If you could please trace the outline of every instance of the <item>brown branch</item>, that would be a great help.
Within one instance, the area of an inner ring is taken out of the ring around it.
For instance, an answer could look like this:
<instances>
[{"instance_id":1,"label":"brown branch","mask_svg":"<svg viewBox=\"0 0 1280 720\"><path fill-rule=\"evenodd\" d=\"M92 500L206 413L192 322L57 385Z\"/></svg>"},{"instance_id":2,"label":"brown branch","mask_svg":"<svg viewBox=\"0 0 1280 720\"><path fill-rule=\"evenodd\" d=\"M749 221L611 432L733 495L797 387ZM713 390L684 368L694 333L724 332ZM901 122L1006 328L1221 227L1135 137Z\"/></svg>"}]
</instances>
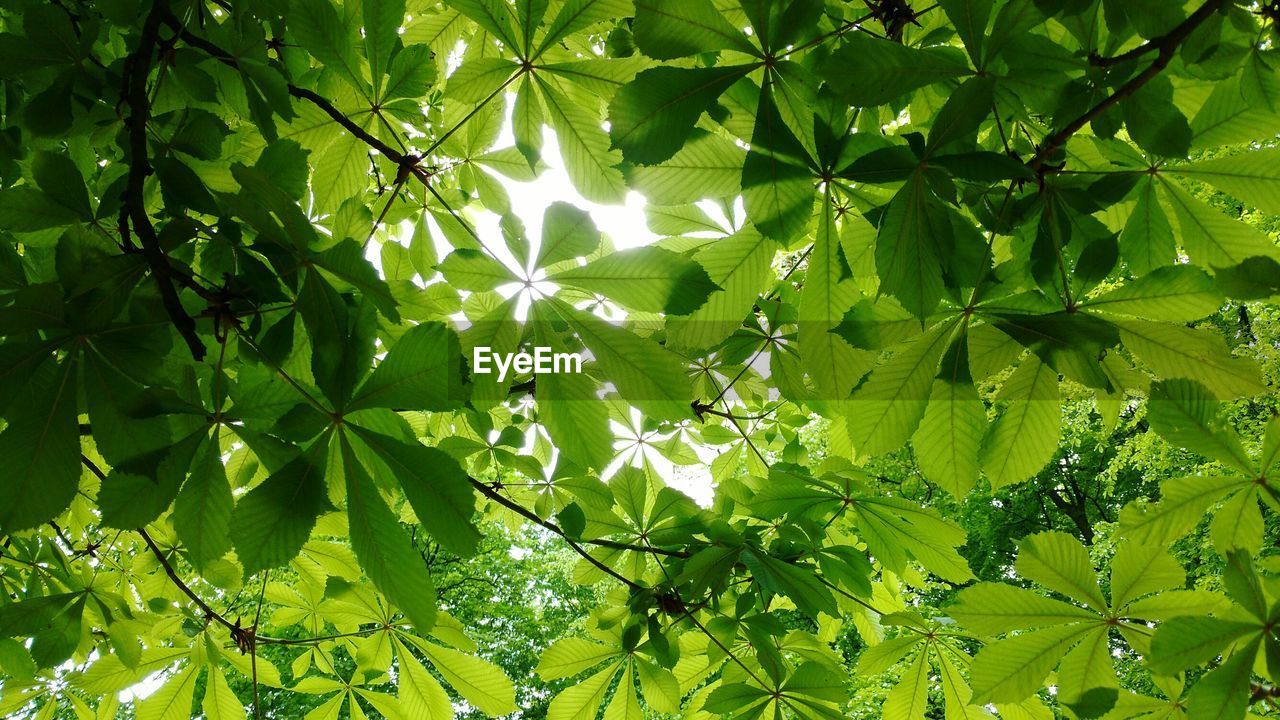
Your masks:
<instances>
[{"instance_id":1,"label":"brown branch","mask_svg":"<svg viewBox=\"0 0 1280 720\"><path fill-rule=\"evenodd\" d=\"M1227 0L1208 0L1200 8L1167 34L1152 40L1140 55L1155 49L1158 53L1152 64L1093 107L1044 140L1036 155L1027 163L1027 167L1037 172L1041 170L1048 159L1078 131L1125 98L1129 97L1164 70L1173 58L1178 47L1191 33L1224 5Z\"/></svg>"},{"instance_id":2,"label":"brown branch","mask_svg":"<svg viewBox=\"0 0 1280 720\"><path fill-rule=\"evenodd\" d=\"M148 160L147 131L150 110L146 84L150 71L153 52L158 44L160 24L169 13L168 0L156 0L143 25L137 49L125 61L123 97L129 106L129 115L125 122L128 129L130 154L128 179L124 199L133 228L158 287L162 303L173 324L188 346L194 360L203 360L205 348L196 331L194 320L183 307L173 283L173 273L168 258L161 249L156 232L145 207L144 184L151 171Z\"/></svg>"},{"instance_id":3,"label":"brown branch","mask_svg":"<svg viewBox=\"0 0 1280 720\"><path fill-rule=\"evenodd\" d=\"M533 523L546 529L562 538L579 554L598 568L634 590L643 590L643 587L624 577L592 556L577 542L568 536L562 528L552 521L542 519L533 512L503 495L488 484L469 477L472 485L482 494ZM673 557L690 557L689 553L682 551L640 546L600 539L601 540L584 540L583 543L611 549L642 552Z\"/></svg>"}]
</instances>

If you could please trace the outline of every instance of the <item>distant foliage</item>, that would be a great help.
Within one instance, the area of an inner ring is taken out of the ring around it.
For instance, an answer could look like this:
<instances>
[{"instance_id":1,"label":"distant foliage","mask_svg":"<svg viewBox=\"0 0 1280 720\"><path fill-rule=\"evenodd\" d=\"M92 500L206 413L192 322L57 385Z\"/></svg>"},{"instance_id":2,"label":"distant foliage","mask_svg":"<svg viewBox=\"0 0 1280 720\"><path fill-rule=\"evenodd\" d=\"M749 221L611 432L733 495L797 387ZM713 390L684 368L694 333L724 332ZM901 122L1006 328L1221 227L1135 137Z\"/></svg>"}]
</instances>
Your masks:
<instances>
[{"instance_id":1,"label":"distant foliage","mask_svg":"<svg viewBox=\"0 0 1280 720\"><path fill-rule=\"evenodd\" d=\"M873 718L1241 718L1280 711L1280 420L1272 419L1280 255L1267 214L1280 213L1280 79L1276 3L1220 0L346 0L13 0L0 7L0 538L0 717L286 718L450 718L459 713L566 720L846 718L862 688L888 678ZM547 129L574 190L596 204L642 194L655 244L619 251L583 208L556 201L540 219L513 215L510 183L542 178ZM509 620L448 599L468 582L517 582L494 591L493 614L508 612L521 586L551 624L527 630L543 686L518 688L506 673L529 673ZM502 524L575 554L572 579L592 593L529 579L489 556L512 543ZM586 357L585 373L507 376L471 372L473 348L509 353L538 346ZM1082 452L1101 468L1151 428L1143 468L1195 467L1191 474L1106 481L1077 472ZM704 507L665 483L670 465L708 469L715 499ZM1076 532L1020 524L1034 502ZM476 231L482 212L498 215L500 234Z\"/></svg>"}]
</instances>

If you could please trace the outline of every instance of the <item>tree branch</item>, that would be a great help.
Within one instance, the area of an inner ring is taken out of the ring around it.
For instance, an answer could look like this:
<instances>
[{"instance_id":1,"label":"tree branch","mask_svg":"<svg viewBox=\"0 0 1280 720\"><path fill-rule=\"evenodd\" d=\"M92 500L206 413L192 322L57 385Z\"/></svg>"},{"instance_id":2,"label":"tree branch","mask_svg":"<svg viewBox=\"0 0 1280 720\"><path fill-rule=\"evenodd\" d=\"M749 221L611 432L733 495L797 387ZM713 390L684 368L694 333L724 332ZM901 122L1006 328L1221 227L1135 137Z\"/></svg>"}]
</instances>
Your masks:
<instances>
[{"instance_id":1,"label":"tree branch","mask_svg":"<svg viewBox=\"0 0 1280 720\"><path fill-rule=\"evenodd\" d=\"M473 478L468 478L473 486L486 496L530 521L560 536L565 537L565 531L552 521L540 518L536 514L502 494L488 484ZM682 558L687 558L692 555L685 551L664 549L652 546L642 546L602 539L583 540L584 543L606 548L639 552Z\"/></svg>"},{"instance_id":2,"label":"tree branch","mask_svg":"<svg viewBox=\"0 0 1280 720\"><path fill-rule=\"evenodd\" d=\"M1157 51L1157 56L1152 64L1082 115L1073 120L1060 130L1044 140L1035 156L1027 162L1027 167L1037 172L1041 170L1048 159L1078 131L1125 98L1129 97L1164 70L1172 59L1178 47L1191 33L1224 5L1227 0L1208 0L1198 10L1167 34L1148 42L1134 58L1153 50Z\"/></svg>"},{"instance_id":3,"label":"tree branch","mask_svg":"<svg viewBox=\"0 0 1280 720\"><path fill-rule=\"evenodd\" d=\"M152 55L157 45L161 22L170 14L167 0L156 0L145 20L137 49L125 62L123 96L131 109L125 122L128 130L130 156L128 177L124 201L133 229L141 244L143 254L159 289L162 304L195 360L202 360L206 349L195 330L195 322L183 307L173 283L173 274L168 258L161 249L156 232L145 207L144 184L151 171L148 160L147 125L150 110L146 85L151 66Z\"/></svg>"}]
</instances>

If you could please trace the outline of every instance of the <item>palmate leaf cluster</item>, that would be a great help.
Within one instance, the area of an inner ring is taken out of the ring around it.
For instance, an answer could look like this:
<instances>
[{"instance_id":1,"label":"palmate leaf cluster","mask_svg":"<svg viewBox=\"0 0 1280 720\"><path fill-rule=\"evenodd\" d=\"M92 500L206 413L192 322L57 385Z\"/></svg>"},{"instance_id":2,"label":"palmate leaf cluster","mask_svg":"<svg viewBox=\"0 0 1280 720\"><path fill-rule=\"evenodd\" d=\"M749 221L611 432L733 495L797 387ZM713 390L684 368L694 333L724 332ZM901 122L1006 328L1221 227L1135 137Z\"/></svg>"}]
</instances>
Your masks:
<instances>
[{"instance_id":1,"label":"palmate leaf cluster","mask_svg":"<svg viewBox=\"0 0 1280 720\"><path fill-rule=\"evenodd\" d=\"M1280 419L1239 432L1227 407L1266 408L1267 376L1215 319L1225 304L1245 314L1280 294L1280 251L1252 214L1280 213L1280 93L1274 4L1217 0L880 0L281 0L16 0L0 7L0 353L1 715L21 717L136 717L244 717L266 691L314 696L307 718L502 716L520 712L515 686L437 596L437 554L469 561L492 523L535 526L578 557L573 579L600 589L582 630L547 646L537 673L558 684L547 718L844 718L852 679L892 672L884 718L1236 718L1272 712L1280 692L1280 566L1274 554ZM1211 473L1172 478L1122 509L1109 555L1055 530L1025 537L1007 574L979 583L963 551L970 527L896 490L873 468L886 455L955 500L1032 481L1058 456L1067 403L1083 404L1107 431L1141 414L1163 443L1209 459ZM619 250L573 202L555 201L540 219L513 214L512 187L542 178L553 159L584 200L613 204L640 193L654 244ZM470 372L474 347L510 352L536 345L586 356L585 373L505 377ZM667 466L706 466L715 490L706 506L664 483ZM1194 582L1169 546L1189 534L1206 539ZM853 636L859 655L842 657L832 643ZM143 700L118 693L152 682Z\"/></svg>"}]
</instances>

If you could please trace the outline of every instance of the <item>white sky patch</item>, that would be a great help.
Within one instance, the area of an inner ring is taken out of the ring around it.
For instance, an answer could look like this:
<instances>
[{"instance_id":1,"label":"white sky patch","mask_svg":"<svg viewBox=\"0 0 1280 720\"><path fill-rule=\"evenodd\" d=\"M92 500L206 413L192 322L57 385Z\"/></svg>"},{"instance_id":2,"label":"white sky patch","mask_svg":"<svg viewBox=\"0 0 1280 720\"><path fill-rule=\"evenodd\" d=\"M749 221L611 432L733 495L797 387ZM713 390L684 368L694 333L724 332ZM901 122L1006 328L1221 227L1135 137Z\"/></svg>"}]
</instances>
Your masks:
<instances>
[{"instance_id":1,"label":"white sky patch","mask_svg":"<svg viewBox=\"0 0 1280 720\"><path fill-rule=\"evenodd\" d=\"M555 133L544 126L542 156L545 170L535 181L519 182L497 173L491 173L509 194L512 214L522 221L530 246L530 257L536 257L540 246L543 215L553 202L566 202L588 213L599 230L610 239L617 251L645 246L655 242L661 237L649 230L645 215L646 199L639 192L629 191L621 205L606 205L587 200L574 187L564 167ZM655 448L637 443L630 430L617 423L610 423L619 439L615 444L616 459L600 476L605 480L624 464L647 465L665 482L687 494L702 506L710 506L714 490L709 464L718 453L715 449L694 446L703 464L680 466L663 457ZM501 216L489 210L470 208L461 212L475 230L486 250L522 280L530 276L506 245L500 225ZM506 299L519 294L516 317L523 322L533 299L556 292L556 286L543 280L546 272L534 270L532 287L522 281L501 285L496 291ZM698 205L729 232L741 225L745 215L739 198L733 209L733 217L728 217L714 202L704 201ZM515 95L509 92L506 96L504 124L493 150L515 146L512 119ZM438 257L444 259L453 249L433 221L429 220ZM607 301L592 310L606 320L619 321L627 314ZM399 230L390 232L387 241L408 245L413 224L406 221ZM367 257L381 273L379 244L370 242ZM529 452L534 441L530 433L521 452ZM459 312L453 319L461 323L467 323L466 317ZM768 372L767 356L762 364L764 373ZM559 451L553 454L553 467Z\"/></svg>"}]
</instances>

